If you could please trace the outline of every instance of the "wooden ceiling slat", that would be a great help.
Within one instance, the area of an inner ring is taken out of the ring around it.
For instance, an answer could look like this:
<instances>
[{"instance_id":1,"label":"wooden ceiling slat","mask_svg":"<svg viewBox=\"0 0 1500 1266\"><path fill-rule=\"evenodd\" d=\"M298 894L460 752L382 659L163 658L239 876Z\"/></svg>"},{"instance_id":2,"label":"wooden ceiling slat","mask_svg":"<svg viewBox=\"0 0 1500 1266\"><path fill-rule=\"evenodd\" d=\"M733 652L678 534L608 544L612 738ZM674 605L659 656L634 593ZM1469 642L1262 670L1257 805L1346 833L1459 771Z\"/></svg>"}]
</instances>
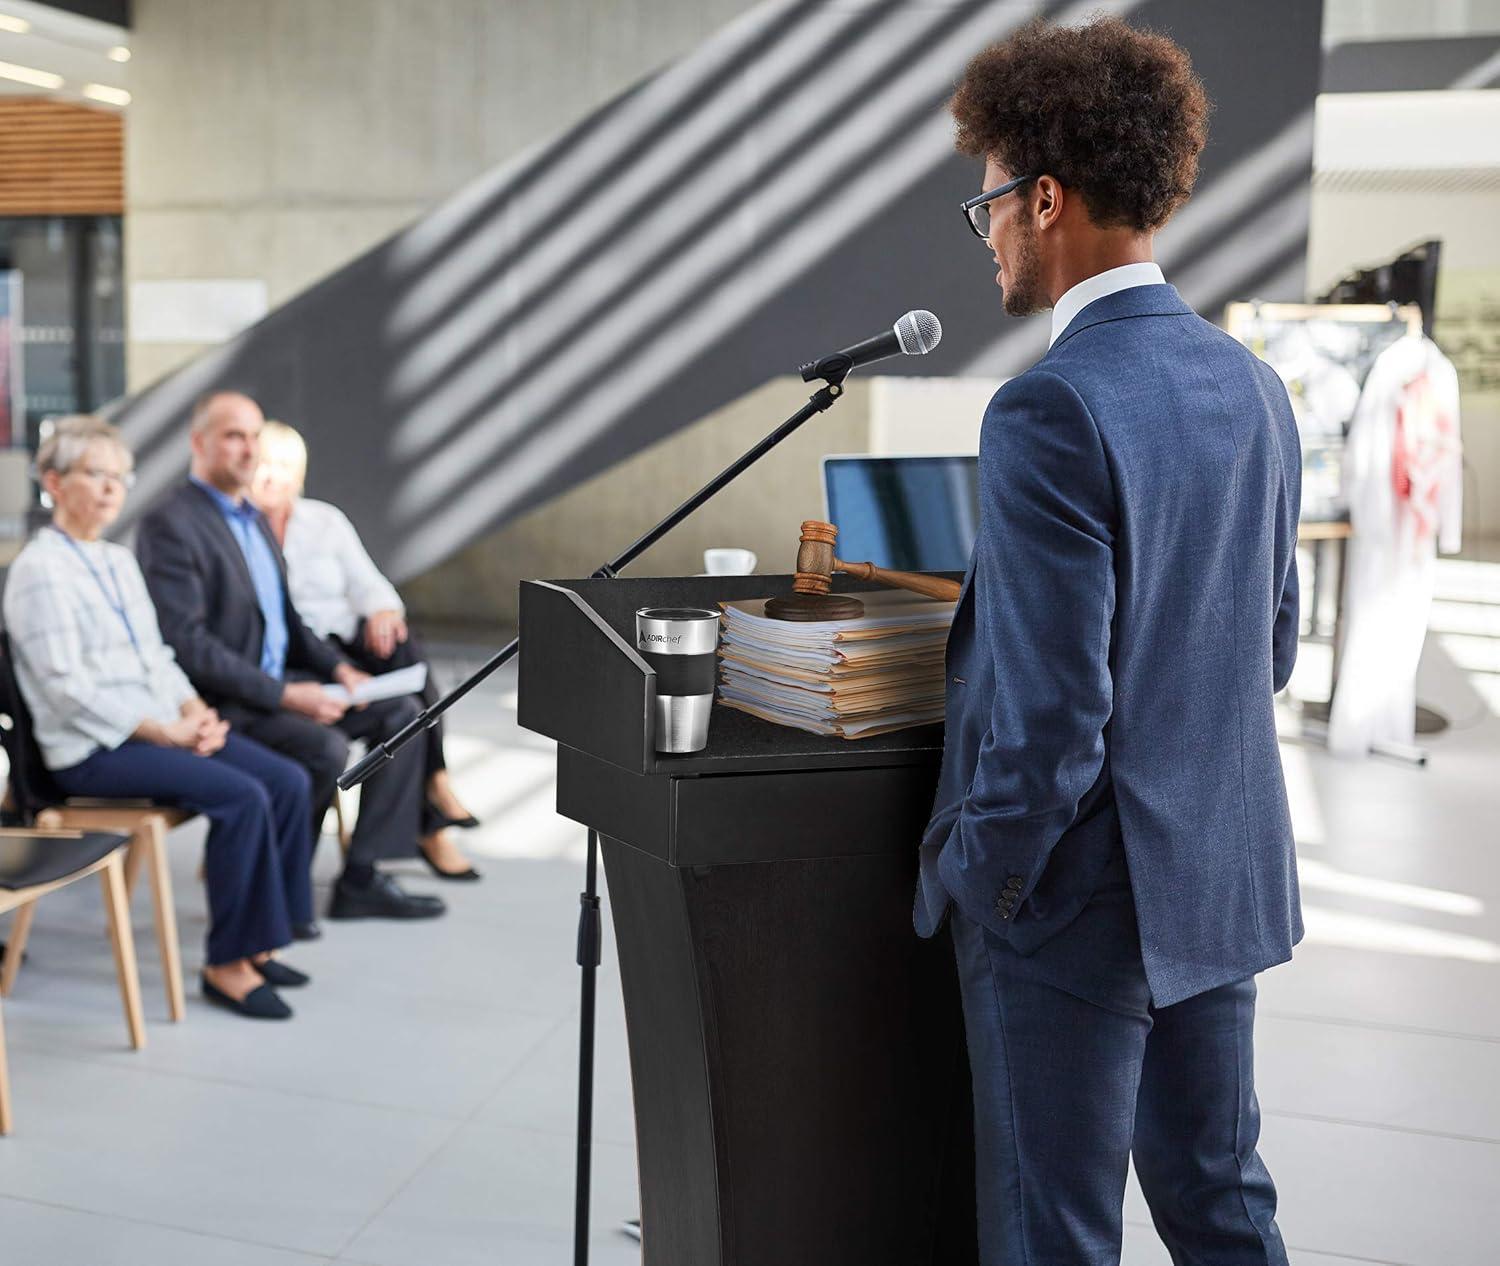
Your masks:
<instances>
[{"instance_id":1,"label":"wooden ceiling slat","mask_svg":"<svg viewBox=\"0 0 1500 1266\"><path fill-rule=\"evenodd\" d=\"M0 215L123 214L123 118L118 114L45 99L20 97L0 99Z\"/></svg>"}]
</instances>

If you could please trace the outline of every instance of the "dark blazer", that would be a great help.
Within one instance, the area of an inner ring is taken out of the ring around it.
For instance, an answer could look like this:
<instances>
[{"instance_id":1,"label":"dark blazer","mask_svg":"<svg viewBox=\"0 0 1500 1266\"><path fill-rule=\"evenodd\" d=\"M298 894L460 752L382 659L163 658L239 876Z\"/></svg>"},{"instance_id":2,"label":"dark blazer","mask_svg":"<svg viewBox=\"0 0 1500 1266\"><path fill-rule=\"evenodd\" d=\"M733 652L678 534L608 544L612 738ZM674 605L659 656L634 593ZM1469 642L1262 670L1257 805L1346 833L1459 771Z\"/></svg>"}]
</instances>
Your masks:
<instances>
[{"instance_id":1,"label":"dark blazer","mask_svg":"<svg viewBox=\"0 0 1500 1266\"><path fill-rule=\"evenodd\" d=\"M213 499L191 480L164 494L139 522L135 548L163 635L184 671L207 702L229 717L278 711L284 682L267 675L259 668L265 625L251 576L239 543ZM288 634L287 672L328 680L341 659L332 649L303 624L288 598L284 559L263 517L257 520L280 564Z\"/></svg>"},{"instance_id":2,"label":"dark blazer","mask_svg":"<svg viewBox=\"0 0 1500 1266\"><path fill-rule=\"evenodd\" d=\"M948 644L947 738L935 809L923 840L915 922L920 934L933 935L951 901L1019 953L1031 955L1073 921L1110 874L1128 874L1142 956L1155 1005L1165 1006L1287 960L1302 931L1292 832L1271 701L1290 675L1296 652L1298 595L1294 548L1300 497L1300 447L1287 392L1272 370L1189 308L1169 285L1119 291L1085 307L1036 366L1004 385L989 404L980 436L980 529Z\"/></svg>"}]
</instances>

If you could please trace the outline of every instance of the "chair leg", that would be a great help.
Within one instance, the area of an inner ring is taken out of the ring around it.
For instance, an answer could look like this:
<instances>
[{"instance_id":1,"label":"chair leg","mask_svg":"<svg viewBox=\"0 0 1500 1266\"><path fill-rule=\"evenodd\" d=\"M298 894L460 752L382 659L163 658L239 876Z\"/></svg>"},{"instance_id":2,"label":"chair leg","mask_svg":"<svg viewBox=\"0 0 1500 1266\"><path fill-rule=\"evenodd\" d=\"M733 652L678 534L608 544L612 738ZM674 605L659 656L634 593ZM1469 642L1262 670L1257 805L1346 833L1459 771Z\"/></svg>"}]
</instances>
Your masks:
<instances>
[{"instance_id":1,"label":"chair leg","mask_svg":"<svg viewBox=\"0 0 1500 1266\"><path fill-rule=\"evenodd\" d=\"M37 902L33 901L20 906L16 910L7 944L3 967L0 967L0 997L8 997L11 993L27 943Z\"/></svg>"},{"instance_id":2,"label":"chair leg","mask_svg":"<svg viewBox=\"0 0 1500 1266\"><path fill-rule=\"evenodd\" d=\"M333 797L333 805L336 822L338 841L342 854L346 856L350 850L352 837L345 810L344 799L342 790L336 788Z\"/></svg>"},{"instance_id":3,"label":"chair leg","mask_svg":"<svg viewBox=\"0 0 1500 1266\"><path fill-rule=\"evenodd\" d=\"M0 1017L0 1136L10 1134L12 1122L9 1081L4 1032L3 1017Z\"/></svg>"},{"instance_id":4,"label":"chair leg","mask_svg":"<svg viewBox=\"0 0 1500 1266\"><path fill-rule=\"evenodd\" d=\"M124 880L127 902L132 898L138 882L140 870L152 847L151 824L157 819L145 818L140 821L131 835L124 859Z\"/></svg>"},{"instance_id":5,"label":"chair leg","mask_svg":"<svg viewBox=\"0 0 1500 1266\"><path fill-rule=\"evenodd\" d=\"M146 1044L137 966L128 906L125 895L121 858L116 852L99 872L101 879L120 989L132 1048L140 1049Z\"/></svg>"},{"instance_id":6,"label":"chair leg","mask_svg":"<svg viewBox=\"0 0 1500 1266\"><path fill-rule=\"evenodd\" d=\"M166 990L169 1015L172 1022L180 1022L185 1016L185 1006L180 948L168 859L165 823L161 817L154 817L142 824L141 830L146 836L158 946Z\"/></svg>"}]
</instances>

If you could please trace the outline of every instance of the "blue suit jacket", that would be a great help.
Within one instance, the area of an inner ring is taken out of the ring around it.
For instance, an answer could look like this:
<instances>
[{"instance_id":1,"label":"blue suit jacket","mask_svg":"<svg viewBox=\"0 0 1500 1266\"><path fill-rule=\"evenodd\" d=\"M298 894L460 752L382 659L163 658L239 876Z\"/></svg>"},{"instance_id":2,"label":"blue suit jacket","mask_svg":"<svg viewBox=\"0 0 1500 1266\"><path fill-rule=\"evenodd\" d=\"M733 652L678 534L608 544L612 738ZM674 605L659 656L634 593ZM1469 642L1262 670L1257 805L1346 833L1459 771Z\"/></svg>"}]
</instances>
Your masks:
<instances>
[{"instance_id":1,"label":"blue suit jacket","mask_svg":"<svg viewBox=\"0 0 1500 1266\"><path fill-rule=\"evenodd\" d=\"M232 721L278 711L284 682L261 671L260 660L265 624L245 555L218 507L202 488L188 480L168 492L143 516L136 534L136 551L165 642L173 648L179 664L206 701ZM263 518L257 520L281 568L283 600L289 639L286 668L293 679L302 674L329 681L342 658L305 625L291 604L286 585L284 558Z\"/></svg>"},{"instance_id":2,"label":"blue suit jacket","mask_svg":"<svg viewBox=\"0 0 1500 1266\"><path fill-rule=\"evenodd\" d=\"M934 813L923 840L915 922L922 936L936 932L950 901L1020 954L1032 954L1057 937L1115 875L1128 878L1142 958L1155 1005L1165 1006L1287 960L1302 931L1291 827L1271 702L1290 675L1296 652L1297 586L1294 549L1300 494L1300 447L1286 390L1268 366L1189 308L1169 285L1119 291L1085 307L1036 366L1001 387L986 412L980 439L980 530L949 639L946 745ZM1080 934L1072 971L1085 982L1121 951Z\"/></svg>"}]
</instances>

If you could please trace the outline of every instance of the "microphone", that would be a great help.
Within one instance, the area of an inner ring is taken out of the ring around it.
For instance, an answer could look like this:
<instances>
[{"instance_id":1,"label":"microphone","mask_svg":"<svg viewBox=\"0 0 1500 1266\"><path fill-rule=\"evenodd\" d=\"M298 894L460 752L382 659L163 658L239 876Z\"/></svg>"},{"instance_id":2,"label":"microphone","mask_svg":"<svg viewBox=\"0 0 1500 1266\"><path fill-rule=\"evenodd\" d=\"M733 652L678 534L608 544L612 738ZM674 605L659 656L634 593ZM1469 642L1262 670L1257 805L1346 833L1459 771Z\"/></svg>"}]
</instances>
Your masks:
<instances>
[{"instance_id":1,"label":"microphone","mask_svg":"<svg viewBox=\"0 0 1500 1266\"><path fill-rule=\"evenodd\" d=\"M836 376L841 377L857 367L899 354L922 355L933 350L940 342L942 331L938 318L930 311L913 310L902 316L891 329L842 350L801 366L800 373L805 381Z\"/></svg>"}]
</instances>

